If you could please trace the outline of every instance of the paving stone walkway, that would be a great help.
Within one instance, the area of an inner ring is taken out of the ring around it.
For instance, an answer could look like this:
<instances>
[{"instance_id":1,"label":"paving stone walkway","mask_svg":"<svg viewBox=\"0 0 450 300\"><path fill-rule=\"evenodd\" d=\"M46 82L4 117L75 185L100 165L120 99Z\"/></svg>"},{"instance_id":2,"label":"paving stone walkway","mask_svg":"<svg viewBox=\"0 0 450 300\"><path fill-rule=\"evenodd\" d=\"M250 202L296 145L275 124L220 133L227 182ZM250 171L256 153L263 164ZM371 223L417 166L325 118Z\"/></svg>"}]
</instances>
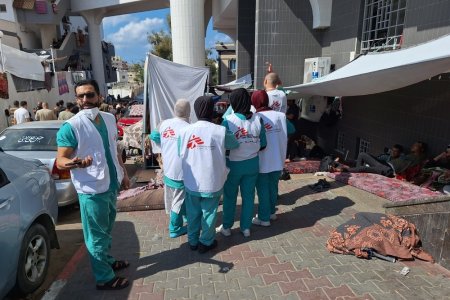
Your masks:
<instances>
[{"instance_id":1,"label":"paving stone walkway","mask_svg":"<svg viewBox=\"0 0 450 300\"><path fill-rule=\"evenodd\" d=\"M121 291L96 291L87 256L83 258L76 271L59 294L58 299L233 299L346 299L450 299L450 272L437 265L419 261L390 263L382 260L364 260L353 257L329 253L325 246L330 231L350 218L355 212L384 212L383 205L386 200L352 187L333 182L329 191L315 193L307 186L316 182L318 178L308 174L292 175L292 180L280 182L280 201L277 220L273 222L271 227L253 227L250 238L243 238L236 221L231 237L216 236L220 247L204 255L190 250L185 237L170 239L167 232L167 218L164 211L150 211L119 213L113 236L113 255L129 260L131 264L130 268L120 273L132 281L132 287ZM410 267L410 273L405 276L399 274L404 265Z\"/></svg>"}]
</instances>

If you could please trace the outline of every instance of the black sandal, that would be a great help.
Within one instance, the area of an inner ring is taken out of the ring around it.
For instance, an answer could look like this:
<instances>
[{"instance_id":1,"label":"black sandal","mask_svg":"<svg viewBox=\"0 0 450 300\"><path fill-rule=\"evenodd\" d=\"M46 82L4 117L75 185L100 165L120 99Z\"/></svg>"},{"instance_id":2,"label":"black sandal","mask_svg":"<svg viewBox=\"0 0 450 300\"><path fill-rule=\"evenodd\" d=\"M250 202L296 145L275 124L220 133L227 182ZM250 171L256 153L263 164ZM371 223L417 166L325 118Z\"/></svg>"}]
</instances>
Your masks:
<instances>
[{"instance_id":1,"label":"black sandal","mask_svg":"<svg viewBox=\"0 0 450 300\"><path fill-rule=\"evenodd\" d=\"M126 268L131 264L128 261L124 260L116 260L111 266L114 271L118 271Z\"/></svg>"},{"instance_id":2,"label":"black sandal","mask_svg":"<svg viewBox=\"0 0 450 300\"><path fill-rule=\"evenodd\" d=\"M99 290L120 290L125 288L128 287L129 283L128 279L123 277L114 277L113 279L101 285L97 284L96 287Z\"/></svg>"}]
</instances>

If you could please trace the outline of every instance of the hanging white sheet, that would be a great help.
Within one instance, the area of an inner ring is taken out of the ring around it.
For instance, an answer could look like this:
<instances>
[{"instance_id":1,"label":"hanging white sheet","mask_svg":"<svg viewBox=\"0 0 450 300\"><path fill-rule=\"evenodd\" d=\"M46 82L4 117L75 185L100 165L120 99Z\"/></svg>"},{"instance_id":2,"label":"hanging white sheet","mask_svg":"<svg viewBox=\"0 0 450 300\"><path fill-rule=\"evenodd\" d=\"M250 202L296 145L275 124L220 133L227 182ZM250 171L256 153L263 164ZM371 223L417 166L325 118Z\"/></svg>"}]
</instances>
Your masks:
<instances>
[{"instance_id":1,"label":"hanging white sheet","mask_svg":"<svg viewBox=\"0 0 450 300\"><path fill-rule=\"evenodd\" d=\"M191 67L168 61L151 54L147 55L145 72L146 70L144 93L144 101L145 109L149 111L149 120L146 120L146 113L144 116L144 126L149 121L151 130L155 129L160 122L166 119L173 118L174 116L173 108L178 98L184 98L191 102L191 122L195 122L196 120L193 104L197 98L203 95L206 87L206 83L209 73L209 67ZM152 143L152 149L153 153L160 153L159 147Z\"/></svg>"},{"instance_id":2,"label":"hanging white sheet","mask_svg":"<svg viewBox=\"0 0 450 300\"><path fill-rule=\"evenodd\" d=\"M6 72L8 72L18 77L28 79L39 81L45 81L44 68L41 62L44 58L41 58L37 55L33 53L28 53L12 47L3 44L1 48L3 52L1 55L3 56L3 60L5 64L4 68Z\"/></svg>"}]
</instances>

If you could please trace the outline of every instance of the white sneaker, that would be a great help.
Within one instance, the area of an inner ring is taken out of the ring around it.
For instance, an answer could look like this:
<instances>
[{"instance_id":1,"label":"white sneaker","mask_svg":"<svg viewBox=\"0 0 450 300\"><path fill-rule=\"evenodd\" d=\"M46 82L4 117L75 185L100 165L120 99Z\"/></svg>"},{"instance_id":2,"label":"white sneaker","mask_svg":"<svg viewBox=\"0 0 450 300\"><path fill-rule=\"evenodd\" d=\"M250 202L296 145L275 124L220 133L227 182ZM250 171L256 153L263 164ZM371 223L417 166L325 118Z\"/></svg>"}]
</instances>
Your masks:
<instances>
[{"instance_id":1,"label":"white sneaker","mask_svg":"<svg viewBox=\"0 0 450 300\"><path fill-rule=\"evenodd\" d=\"M258 217L254 217L252 220L252 224L260 226L267 227L271 225L270 222L271 221L261 221Z\"/></svg>"},{"instance_id":2,"label":"white sneaker","mask_svg":"<svg viewBox=\"0 0 450 300\"><path fill-rule=\"evenodd\" d=\"M277 216L275 213L270 215L270 220L273 220L271 221L277 220Z\"/></svg>"},{"instance_id":3,"label":"white sneaker","mask_svg":"<svg viewBox=\"0 0 450 300\"><path fill-rule=\"evenodd\" d=\"M220 233L219 232L223 235L227 237L231 236L231 229L227 228L229 229L224 228L223 225L220 225L220 226L216 228L216 233Z\"/></svg>"},{"instance_id":4,"label":"white sneaker","mask_svg":"<svg viewBox=\"0 0 450 300\"><path fill-rule=\"evenodd\" d=\"M247 238L250 237L250 229L246 229L242 231L243 236Z\"/></svg>"}]
</instances>

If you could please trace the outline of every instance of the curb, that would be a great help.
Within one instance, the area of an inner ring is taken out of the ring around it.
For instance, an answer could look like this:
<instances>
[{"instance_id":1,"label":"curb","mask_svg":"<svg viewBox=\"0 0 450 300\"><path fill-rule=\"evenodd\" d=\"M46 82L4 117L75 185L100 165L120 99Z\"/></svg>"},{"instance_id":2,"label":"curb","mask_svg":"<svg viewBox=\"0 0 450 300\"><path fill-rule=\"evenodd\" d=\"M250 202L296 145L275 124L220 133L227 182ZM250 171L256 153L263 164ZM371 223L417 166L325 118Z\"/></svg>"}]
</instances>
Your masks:
<instances>
[{"instance_id":1,"label":"curb","mask_svg":"<svg viewBox=\"0 0 450 300\"><path fill-rule=\"evenodd\" d=\"M45 293L41 299L42 300L53 300L57 298L59 293L63 289L67 282L72 276L75 272L81 260L86 256L87 252L84 244L82 244L56 278L55 280L49 288Z\"/></svg>"}]
</instances>

